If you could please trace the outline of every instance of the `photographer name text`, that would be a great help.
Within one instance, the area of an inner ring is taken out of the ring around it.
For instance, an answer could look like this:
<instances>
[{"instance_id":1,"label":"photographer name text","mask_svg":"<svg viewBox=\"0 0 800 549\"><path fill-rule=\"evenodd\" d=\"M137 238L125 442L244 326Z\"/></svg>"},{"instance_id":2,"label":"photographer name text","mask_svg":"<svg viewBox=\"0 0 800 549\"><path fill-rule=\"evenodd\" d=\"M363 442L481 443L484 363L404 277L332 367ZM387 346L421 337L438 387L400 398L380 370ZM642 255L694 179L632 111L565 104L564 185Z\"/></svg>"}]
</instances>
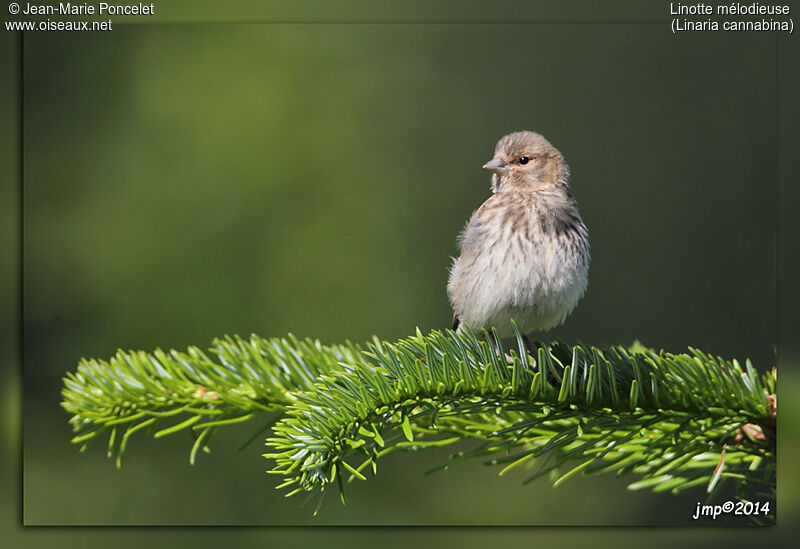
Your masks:
<instances>
[{"instance_id":1,"label":"photographer name text","mask_svg":"<svg viewBox=\"0 0 800 549\"><path fill-rule=\"evenodd\" d=\"M155 15L154 3L146 4L142 3L134 4L112 4L101 2L97 4L79 3L60 3L56 5L41 5L28 3L24 5L19 13L22 15Z\"/></svg>"}]
</instances>

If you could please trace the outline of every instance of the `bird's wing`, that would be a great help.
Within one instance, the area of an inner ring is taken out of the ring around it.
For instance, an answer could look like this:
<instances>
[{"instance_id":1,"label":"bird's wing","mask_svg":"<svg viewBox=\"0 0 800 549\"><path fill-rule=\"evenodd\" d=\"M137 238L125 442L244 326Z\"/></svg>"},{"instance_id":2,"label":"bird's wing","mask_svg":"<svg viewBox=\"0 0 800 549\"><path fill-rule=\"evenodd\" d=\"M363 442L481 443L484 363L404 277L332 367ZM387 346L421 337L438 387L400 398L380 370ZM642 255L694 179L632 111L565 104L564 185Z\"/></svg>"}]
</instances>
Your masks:
<instances>
[{"instance_id":1,"label":"bird's wing","mask_svg":"<svg viewBox=\"0 0 800 549\"><path fill-rule=\"evenodd\" d=\"M485 237L485 229L481 219L486 209L490 199L475 211L463 231L459 236L460 250L460 258L463 259L474 257L480 251L482 241Z\"/></svg>"},{"instance_id":2,"label":"bird's wing","mask_svg":"<svg viewBox=\"0 0 800 549\"><path fill-rule=\"evenodd\" d=\"M462 264L472 264L481 253L486 253L486 246L484 241L488 236L483 218L487 211L493 209L493 197L491 197L475 211L458 238L460 249L460 254L457 262ZM461 324L461 321L454 311L453 320L453 330L458 330Z\"/></svg>"}]
</instances>

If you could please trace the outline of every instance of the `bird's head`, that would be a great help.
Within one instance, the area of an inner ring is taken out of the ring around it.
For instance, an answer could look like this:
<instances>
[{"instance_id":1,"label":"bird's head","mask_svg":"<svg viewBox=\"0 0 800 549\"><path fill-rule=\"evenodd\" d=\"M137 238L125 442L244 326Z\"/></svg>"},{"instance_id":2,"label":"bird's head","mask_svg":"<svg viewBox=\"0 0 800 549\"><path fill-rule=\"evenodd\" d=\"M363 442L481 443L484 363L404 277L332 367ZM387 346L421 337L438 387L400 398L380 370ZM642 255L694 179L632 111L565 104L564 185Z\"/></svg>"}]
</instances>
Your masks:
<instances>
[{"instance_id":1,"label":"bird's head","mask_svg":"<svg viewBox=\"0 0 800 549\"><path fill-rule=\"evenodd\" d=\"M568 188L569 169L562 154L546 139L540 134L530 131L522 131L509 134L500 139L496 145L494 157L482 167L492 172L492 192L497 192L511 188L522 188L532 190L542 189L552 185L563 185Z\"/></svg>"}]
</instances>

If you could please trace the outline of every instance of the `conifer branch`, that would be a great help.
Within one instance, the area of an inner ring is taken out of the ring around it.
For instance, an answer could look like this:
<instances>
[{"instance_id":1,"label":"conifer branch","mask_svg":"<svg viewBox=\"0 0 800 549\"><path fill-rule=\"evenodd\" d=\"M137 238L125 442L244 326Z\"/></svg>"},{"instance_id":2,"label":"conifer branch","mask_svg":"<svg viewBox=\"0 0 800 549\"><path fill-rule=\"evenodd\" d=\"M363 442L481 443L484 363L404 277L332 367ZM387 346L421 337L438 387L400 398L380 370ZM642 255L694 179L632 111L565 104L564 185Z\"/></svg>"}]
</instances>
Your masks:
<instances>
[{"instance_id":1,"label":"conifer branch","mask_svg":"<svg viewBox=\"0 0 800 549\"><path fill-rule=\"evenodd\" d=\"M227 338L213 342L210 356L193 347L186 352L119 352L109 361L85 360L65 378L64 407L73 414L74 442L83 444L102 434L109 434L109 455L120 461L131 435L145 429L156 438L189 428L198 436L189 456L191 460L219 426L251 419L258 411L280 411L284 416L268 439L275 473L286 477L280 487L315 495L336 482L344 499L344 483L376 472L379 458L390 452L448 445L466 439L478 439L479 445L471 451L454 454L440 469L472 457L502 467L501 472L537 464L527 481L550 473L557 485L579 472L586 474L613 471L640 475L630 488L677 492L702 486L712 497L726 479L735 482L740 496L748 485L762 484L774 493L775 455L775 369L759 376L748 359L744 366L694 350L681 354L655 352L640 345L600 347L553 342L527 351L519 334L510 361L472 333L435 332L417 335L392 344L375 340L364 350L351 344L329 347L312 340Z\"/></svg>"},{"instance_id":2,"label":"conifer branch","mask_svg":"<svg viewBox=\"0 0 800 549\"><path fill-rule=\"evenodd\" d=\"M215 340L210 349L210 356L196 347L190 347L186 352L157 350L152 353L119 350L110 360L85 359L80 362L75 373L69 372L64 379L62 406L72 415L70 422L76 434L71 441L85 446L88 441L108 433L108 454L120 466L130 436L143 429L156 438L190 428L198 436L190 454L192 463L199 447L206 444L214 430L221 426L249 420L259 412L284 410L297 399L298 393L312 388L318 379L338 368L339 364L356 361L362 352L351 344L327 346L312 340L299 340L293 336L283 339L264 339L254 336L246 340L237 336Z\"/></svg>"}]
</instances>

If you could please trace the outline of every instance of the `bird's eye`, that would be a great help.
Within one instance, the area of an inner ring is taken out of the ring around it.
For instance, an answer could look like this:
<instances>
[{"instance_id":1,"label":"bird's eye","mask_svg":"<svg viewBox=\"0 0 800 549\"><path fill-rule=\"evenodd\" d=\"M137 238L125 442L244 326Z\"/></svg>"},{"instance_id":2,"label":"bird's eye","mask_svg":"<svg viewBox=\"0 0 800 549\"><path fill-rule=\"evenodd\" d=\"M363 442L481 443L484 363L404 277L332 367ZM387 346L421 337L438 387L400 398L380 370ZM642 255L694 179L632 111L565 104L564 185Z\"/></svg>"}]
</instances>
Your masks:
<instances>
[{"instance_id":1,"label":"bird's eye","mask_svg":"<svg viewBox=\"0 0 800 549\"><path fill-rule=\"evenodd\" d=\"M530 159L528 156L523 156L519 158L519 163L523 165L524 165L528 163Z\"/></svg>"}]
</instances>

